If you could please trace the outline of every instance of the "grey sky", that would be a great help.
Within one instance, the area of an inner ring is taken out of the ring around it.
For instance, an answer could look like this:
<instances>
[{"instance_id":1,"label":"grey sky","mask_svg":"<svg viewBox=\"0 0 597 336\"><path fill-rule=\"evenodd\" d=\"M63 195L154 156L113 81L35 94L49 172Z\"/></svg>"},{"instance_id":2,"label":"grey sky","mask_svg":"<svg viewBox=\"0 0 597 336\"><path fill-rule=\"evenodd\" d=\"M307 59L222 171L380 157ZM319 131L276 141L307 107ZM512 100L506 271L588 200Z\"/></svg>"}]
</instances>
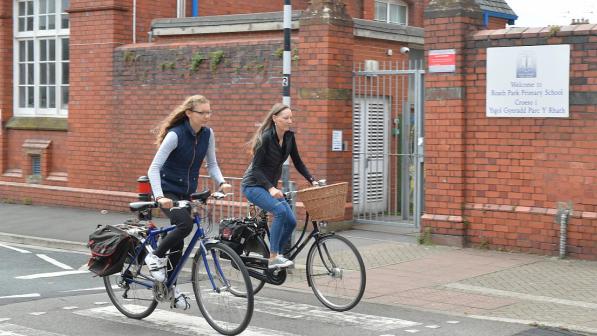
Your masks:
<instances>
[{"instance_id":1,"label":"grey sky","mask_svg":"<svg viewBox=\"0 0 597 336\"><path fill-rule=\"evenodd\" d=\"M582 18L589 19L590 23L597 24L597 0L505 0L519 17L515 22L515 26L532 27L539 27L551 25L569 25L572 19L578 19Z\"/></svg>"}]
</instances>

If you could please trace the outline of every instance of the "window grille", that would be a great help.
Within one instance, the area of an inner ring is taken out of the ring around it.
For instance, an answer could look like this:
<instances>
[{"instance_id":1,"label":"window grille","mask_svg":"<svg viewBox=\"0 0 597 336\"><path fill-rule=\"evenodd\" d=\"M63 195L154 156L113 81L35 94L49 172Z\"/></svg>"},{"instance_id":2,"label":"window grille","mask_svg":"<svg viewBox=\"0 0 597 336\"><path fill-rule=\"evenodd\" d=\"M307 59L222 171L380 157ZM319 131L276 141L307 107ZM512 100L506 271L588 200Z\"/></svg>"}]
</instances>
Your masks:
<instances>
[{"instance_id":1,"label":"window grille","mask_svg":"<svg viewBox=\"0 0 597 336\"><path fill-rule=\"evenodd\" d=\"M41 176L41 155L37 154L33 154L35 155L31 155L31 168L32 176Z\"/></svg>"}]
</instances>

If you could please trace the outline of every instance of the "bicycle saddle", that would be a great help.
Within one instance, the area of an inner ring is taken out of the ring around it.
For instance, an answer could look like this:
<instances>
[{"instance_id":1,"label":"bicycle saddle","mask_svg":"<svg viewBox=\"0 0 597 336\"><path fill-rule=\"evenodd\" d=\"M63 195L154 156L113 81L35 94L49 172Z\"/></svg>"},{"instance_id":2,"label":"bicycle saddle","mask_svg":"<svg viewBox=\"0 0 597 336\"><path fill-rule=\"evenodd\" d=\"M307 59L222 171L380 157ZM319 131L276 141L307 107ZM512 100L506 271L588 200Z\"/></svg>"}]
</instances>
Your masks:
<instances>
[{"instance_id":1,"label":"bicycle saddle","mask_svg":"<svg viewBox=\"0 0 597 336\"><path fill-rule=\"evenodd\" d=\"M202 202L202 203L206 203L207 200L211 194L210 190L208 189L205 190L200 192L194 193L193 192L190 196L191 200L198 200Z\"/></svg>"}]
</instances>

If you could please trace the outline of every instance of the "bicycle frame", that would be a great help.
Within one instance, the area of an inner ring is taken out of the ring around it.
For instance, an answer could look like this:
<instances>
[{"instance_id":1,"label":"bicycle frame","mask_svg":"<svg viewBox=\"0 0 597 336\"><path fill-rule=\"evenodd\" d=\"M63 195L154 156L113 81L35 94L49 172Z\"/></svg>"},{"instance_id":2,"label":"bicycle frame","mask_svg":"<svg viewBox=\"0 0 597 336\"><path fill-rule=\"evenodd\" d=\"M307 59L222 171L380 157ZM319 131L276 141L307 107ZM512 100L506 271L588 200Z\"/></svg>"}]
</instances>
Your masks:
<instances>
[{"instance_id":1,"label":"bicycle frame","mask_svg":"<svg viewBox=\"0 0 597 336\"><path fill-rule=\"evenodd\" d=\"M294 260L299 253L307 246L312 239L316 242L322 237L336 234L332 232L323 234L319 229L316 221L311 221L313 229L306 238L305 235L310 216L307 214L301 235L294 245L290 249L287 256L289 260ZM270 233L268 224L267 223L267 212L262 211L257 215L258 225L258 229L263 230L262 239L269 238ZM249 263L248 269L250 277L265 281L271 284L282 284L280 283L273 283L267 273L263 274L253 270ZM250 262L256 261L260 258L241 256L241 258L246 265ZM268 265L262 265L265 269Z\"/></svg>"},{"instance_id":2,"label":"bicycle frame","mask_svg":"<svg viewBox=\"0 0 597 336\"><path fill-rule=\"evenodd\" d=\"M202 253L201 253L205 267L213 289L218 290L207 262L207 251L205 248L203 240L205 232L201 226L201 217L195 213L193 221L197 228L182 256L167 280L166 283L167 288L170 288L176 281L183 267L188 259L194 248L198 243ZM134 260L138 260L139 257L148 244L155 250L157 247L157 240L159 235L167 233L175 229L177 227L173 225L167 227L156 229L149 229L148 234L144 241L136 247L135 251ZM125 281L134 282L149 288L153 288L154 284L153 282L146 283L132 279L128 279ZM227 284L228 282L222 271L217 258L214 258L217 270ZM127 272L132 264L130 264L123 272ZM210 239L204 239L207 241L213 241Z\"/></svg>"}]
</instances>

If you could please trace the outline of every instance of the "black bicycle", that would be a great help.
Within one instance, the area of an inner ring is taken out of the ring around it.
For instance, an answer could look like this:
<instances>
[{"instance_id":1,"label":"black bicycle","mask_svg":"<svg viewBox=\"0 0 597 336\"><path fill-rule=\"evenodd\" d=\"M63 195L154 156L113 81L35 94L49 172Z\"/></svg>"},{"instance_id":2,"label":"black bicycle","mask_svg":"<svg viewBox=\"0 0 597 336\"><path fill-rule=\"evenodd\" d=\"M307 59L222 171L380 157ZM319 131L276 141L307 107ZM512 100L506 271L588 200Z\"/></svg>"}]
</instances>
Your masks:
<instances>
[{"instance_id":1,"label":"black bicycle","mask_svg":"<svg viewBox=\"0 0 597 336\"><path fill-rule=\"evenodd\" d=\"M333 232L323 232L319 229L327 225L326 221L310 221L308 212L301 234L296 242L284 254L287 259L294 261L298 254L306 247L310 240L314 241L309 249L305 265L307 281L316 296L323 305L335 311L343 311L350 310L358 304L363 296L366 284L366 273L364 263L360 254L356 248L348 239ZM232 246L239 255L249 272L253 286L253 293L257 294L266 283L280 285L285 282L287 275L287 270L283 268L268 269L270 250L266 243L269 239L268 213L264 210L257 211L257 207L251 203L249 217L233 219L249 228L250 234ZM285 197L289 204L296 192L286 192ZM313 230L307 235L306 231L309 221L312 225Z\"/></svg>"}]
</instances>

